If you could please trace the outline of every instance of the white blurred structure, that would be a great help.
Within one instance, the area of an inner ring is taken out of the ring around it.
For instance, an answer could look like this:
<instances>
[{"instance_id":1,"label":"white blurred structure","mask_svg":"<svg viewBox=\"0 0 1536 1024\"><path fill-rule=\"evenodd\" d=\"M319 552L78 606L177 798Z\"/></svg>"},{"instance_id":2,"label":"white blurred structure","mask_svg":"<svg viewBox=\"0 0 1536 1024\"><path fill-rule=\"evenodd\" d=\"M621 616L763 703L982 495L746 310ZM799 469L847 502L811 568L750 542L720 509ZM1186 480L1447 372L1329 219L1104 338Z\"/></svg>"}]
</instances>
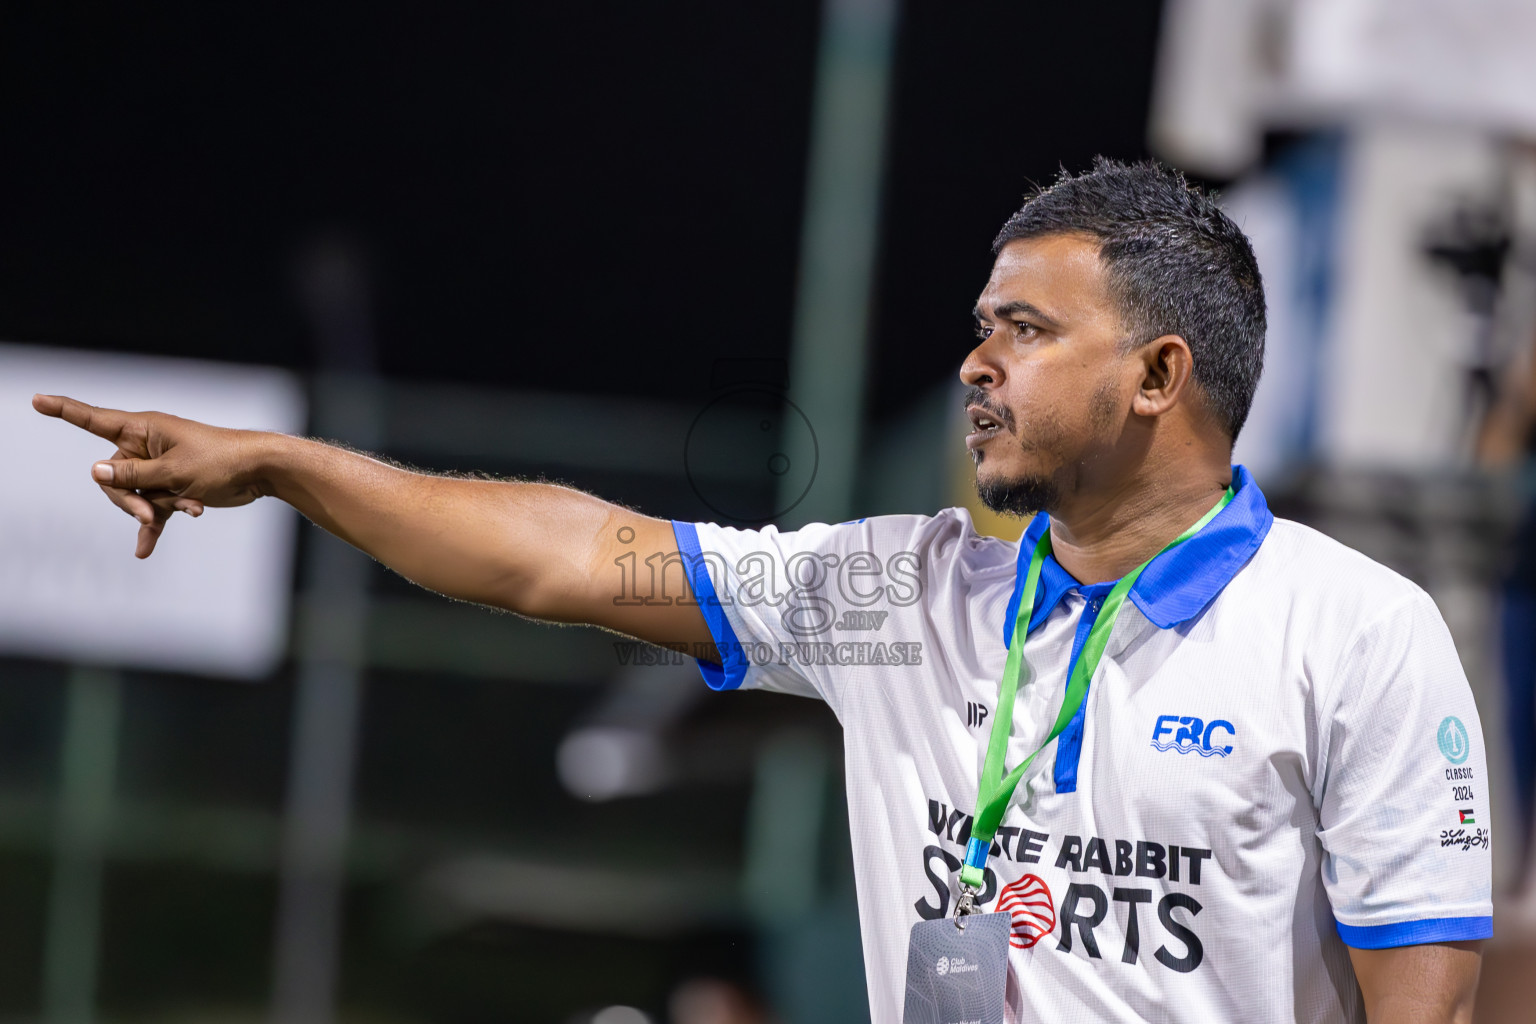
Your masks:
<instances>
[{"instance_id":1,"label":"white blurred structure","mask_svg":"<svg viewBox=\"0 0 1536 1024\"><path fill-rule=\"evenodd\" d=\"M1227 206L1253 235L1272 313L1268 365L1238 457L1261 471L1319 465L1415 472L1469 465L1497 381L1519 356L1531 331L1530 315L1500 283L1517 275L1516 184L1529 160L1511 141L1536 139L1536 6L1529 0L1170 0L1166 13L1149 135L1160 155L1198 174L1243 179L1228 193ZM1261 162L1266 134L1278 131L1298 139Z\"/></svg>"},{"instance_id":2,"label":"white blurred structure","mask_svg":"<svg viewBox=\"0 0 1536 1024\"><path fill-rule=\"evenodd\" d=\"M1515 276L1495 252L1509 227L1501 221L1490 225L1500 236L1478 239L1473 221L1504 217L1514 164L1511 151L1474 130L1384 121L1359 127L1347 135L1304 142L1225 192L1222 204L1252 239L1265 284L1270 319L1265 368L1248 425L1238 440L1236 459L1266 476L1300 465L1329 465L1415 472L1469 465L1491 396L1487 382L1519 354L1515 339L1528 337L1529 313L1518 313L1496 289L1496 277Z\"/></svg>"},{"instance_id":3,"label":"white blurred structure","mask_svg":"<svg viewBox=\"0 0 1536 1024\"><path fill-rule=\"evenodd\" d=\"M262 678L286 653L296 512L276 500L236 510L210 510L197 520L175 515L153 556L143 562L132 557L137 525L109 502L90 478L91 463L113 455L112 445L66 423L39 415L30 407L33 393L65 394L96 405L135 410L155 409L235 427L298 432L305 424L305 400L296 378L276 369L0 344L0 429L9 442L9 495L0 505L0 535L6 547L0 562L0 650L15 654L113 666L158 668L237 678Z\"/></svg>"},{"instance_id":4,"label":"white blurred structure","mask_svg":"<svg viewBox=\"0 0 1536 1024\"><path fill-rule=\"evenodd\" d=\"M1174 163L1210 176L1233 177L1258 160L1265 128L1308 128L1390 118L1460 126L1498 135L1536 138L1536 5L1527 0L1167 0L1150 131L1154 147Z\"/></svg>"},{"instance_id":5,"label":"white blurred structure","mask_svg":"<svg viewBox=\"0 0 1536 1024\"><path fill-rule=\"evenodd\" d=\"M1467 210L1500 210L1507 169L1501 145L1475 129L1386 123L1360 128L1351 139L1341 181L1342 208L1336 236L1338 274L1329 324L1330 351L1319 395L1319 448L1332 463L1417 471L1470 464L1488 401L1477 382L1500 367L1489 347L1491 307L1479 312L1469 300L1468 283L1427 251L1437 236Z\"/></svg>"}]
</instances>

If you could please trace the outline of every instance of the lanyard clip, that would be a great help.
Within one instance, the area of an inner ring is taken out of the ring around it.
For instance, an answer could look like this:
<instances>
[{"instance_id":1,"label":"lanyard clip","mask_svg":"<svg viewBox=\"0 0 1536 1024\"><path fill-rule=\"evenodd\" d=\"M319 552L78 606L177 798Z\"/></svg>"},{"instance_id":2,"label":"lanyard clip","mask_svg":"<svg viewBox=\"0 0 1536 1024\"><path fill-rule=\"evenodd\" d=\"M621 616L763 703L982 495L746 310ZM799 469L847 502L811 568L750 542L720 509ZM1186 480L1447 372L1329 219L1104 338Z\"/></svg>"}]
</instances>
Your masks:
<instances>
[{"instance_id":1,"label":"lanyard clip","mask_svg":"<svg viewBox=\"0 0 1536 1024\"><path fill-rule=\"evenodd\" d=\"M955 923L958 930L964 930L964 917L971 915L981 913L975 904L975 899L980 890L976 887L961 884L961 893L957 901L955 911Z\"/></svg>"}]
</instances>

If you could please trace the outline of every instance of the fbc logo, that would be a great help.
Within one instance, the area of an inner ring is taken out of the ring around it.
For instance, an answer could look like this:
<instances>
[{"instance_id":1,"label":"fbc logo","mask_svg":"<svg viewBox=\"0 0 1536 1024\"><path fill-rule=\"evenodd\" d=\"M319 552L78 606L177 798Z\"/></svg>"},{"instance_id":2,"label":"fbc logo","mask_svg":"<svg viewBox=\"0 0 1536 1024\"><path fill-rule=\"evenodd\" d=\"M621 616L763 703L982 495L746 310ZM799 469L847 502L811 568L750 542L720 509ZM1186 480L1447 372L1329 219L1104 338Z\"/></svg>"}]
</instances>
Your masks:
<instances>
[{"instance_id":1,"label":"fbc logo","mask_svg":"<svg viewBox=\"0 0 1536 1024\"><path fill-rule=\"evenodd\" d=\"M1452 765L1459 765L1466 761L1470 753L1470 743L1467 731L1459 719L1453 716L1447 716L1441 723L1437 732L1437 740L1440 751Z\"/></svg>"},{"instance_id":2,"label":"fbc logo","mask_svg":"<svg viewBox=\"0 0 1536 1024\"><path fill-rule=\"evenodd\" d=\"M1225 757L1234 751L1232 744L1213 745L1213 739L1219 741L1236 735L1235 727L1229 721L1217 719L1207 723L1198 717L1166 714L1157 718L1150 745L1161 752L1174 751L1183 754L1194 752L1204 757L1218 756ZM1216 734L1224 732L1225 737Z\"/></svg>"}]
</instances>

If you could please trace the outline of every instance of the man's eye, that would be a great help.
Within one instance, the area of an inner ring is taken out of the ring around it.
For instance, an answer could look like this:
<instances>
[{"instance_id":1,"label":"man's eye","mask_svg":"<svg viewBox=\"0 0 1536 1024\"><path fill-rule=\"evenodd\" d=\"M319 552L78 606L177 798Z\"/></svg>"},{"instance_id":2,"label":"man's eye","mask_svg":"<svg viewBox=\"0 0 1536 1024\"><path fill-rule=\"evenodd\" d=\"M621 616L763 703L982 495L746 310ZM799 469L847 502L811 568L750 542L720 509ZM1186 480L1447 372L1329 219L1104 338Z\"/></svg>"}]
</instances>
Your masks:
<instances>
[{"instance_id":1,"label":"man's eye","mask_svg":"<svg viewBox=\"0 0 1536 1024\"><path fill-rule=\"evenodd\" d=\"M1020 321L1015 322L1015 330L1018 335L1022 337L1030 337L1037 333L1038 329L1034 324Z\"/></svg>"},{"instance_id":2,"label":"man's eye","mask_svg":"<svg viewBox=\"0 0 1536 1024\"><path fill-rule=\"evenodd\" d=\"M977 338L984 340L991 336L993 329L992 325L980 322L977 322L974 326L974 333Z\"/></svg>"}]
</instances>

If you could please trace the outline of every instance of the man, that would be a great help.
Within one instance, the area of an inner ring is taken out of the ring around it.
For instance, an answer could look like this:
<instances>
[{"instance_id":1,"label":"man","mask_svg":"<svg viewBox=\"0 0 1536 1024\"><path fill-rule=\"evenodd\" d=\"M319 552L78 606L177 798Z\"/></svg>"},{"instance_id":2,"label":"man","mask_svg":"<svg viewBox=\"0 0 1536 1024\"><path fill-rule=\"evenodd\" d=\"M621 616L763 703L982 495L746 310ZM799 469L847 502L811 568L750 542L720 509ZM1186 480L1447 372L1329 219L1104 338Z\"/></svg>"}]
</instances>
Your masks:
<instances>
[{"instance_id":1,"label":"man","mask_svg":"<svg viewBox=\"0 0 1536 1024\"><path fill-rule=\"evenodd\" d=\"M690 645L715 689L756 686L825 698L845 728L851 829L872 1014L880 1024L901 1020L909 931L966 903L1008 913L1007 1017L1022 1021L1468 1021L1491 913L1486 778L1478 715L1445 627L1429 598L1410 582L1302 526L1273 519L1255 482L1229 459L1262 367L1264 303L1257 265L1242 231L1172 170L1103 161L1028 200L997 237L995 267L974 308L979 342L963 364L979 493L996 510L1038 514L1017 545L977 536L963 510L758 532L651 519L562 487L423 476L313 441L210 427L156 413L128 414L39 395L35 406L115 442L119 451L92 471L110 498L140 521L138 555L150 554L169 515L276 496L424 587L542 619L596 623L652 642ZM993 759L1013 770L1038 750L1011 794L978 783ZM636 558L652 567L646 595L616 587ZM989 730L1010 714L988 759ZM1009 679L1019 686L1016 700L998 700Z\"/></svg>"}]
</instances>

